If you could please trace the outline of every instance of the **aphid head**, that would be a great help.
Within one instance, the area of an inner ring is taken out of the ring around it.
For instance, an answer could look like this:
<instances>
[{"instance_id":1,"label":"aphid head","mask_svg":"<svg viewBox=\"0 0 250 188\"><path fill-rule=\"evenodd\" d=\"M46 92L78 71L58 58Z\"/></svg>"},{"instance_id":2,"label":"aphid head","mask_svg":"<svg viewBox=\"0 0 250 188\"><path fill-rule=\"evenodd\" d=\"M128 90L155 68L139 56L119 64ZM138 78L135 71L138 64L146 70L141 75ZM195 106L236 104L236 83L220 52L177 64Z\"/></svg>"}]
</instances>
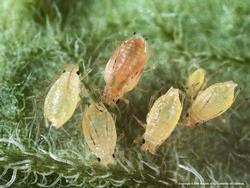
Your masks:
<instances>
[{"instance_id":1,"label":"aphid head","mask_svg":"<svg viewBox=\"0 0 250 188\"><path fill-rule=\"evenodd\" d=\"M232 81L226 81L228 82L224 82L224 83L226 86L231 88L234 89L238 86L238 84Z\"/></svg>"},{"instance_id":2,"label":"aphid head","mask_svg":"<svg viewBox=\"0 0 250 188\"><path fill-rule=\"evenodd\" d=\"M115 158L112 156L114 156L112 153L112 155L108 153L106 154L105 154L101 156L97 157L98 162L101 162L99 163L105 166L109 165L110 164L114 164L115 162Z\"/></svg>"},{"instance_id":3,"label":"aphid head","mask_svg":"<svg viewBox=\"0 0 250 188\"><path fill-rule=\"evenodd\" d=\"M79 74L79 65L77 64L65 64L64 66L64 70L67 72L72 72L78 74Z\"/></svg>"},{"instance_id":4,"label":"aphid head","mask_svg":"<svg viewBox=\"0 0 250 188\"><path fill-rule=\"evenodd\" d=\"M127 43L131 43L129 44L133 43L134 45L135 46L139 49L144 49L144 50L146 54L147 49L146 51L146 39L143 37L135 33L134 36L133 36L125 41L124 43L126 44Z\"/></svg>"},{"instance_id":5,"label":"aphid head","mask_svg":"<svg viewBox=\"0 0 250 188\"><path fill-rule=\"evenodd\" d=\"M110 106L114 106L117 102L120 97L121 99L121 95L120 93L117 89L110 87L105 87L102 97L102 102Z\"/></svg>"},{"instance_id":6,"label":"aphid head","mask_svg":"<svg viewBox=\"0 0 250 188\"><path fill-rule=\"evenodd\" d=\"M141 147L141 150L149 151L151 154L155 154L157 147L158 146L154 146L156 145L151 142L147 140L143 139L142 143L143 143Z\"/></svg>"},{"instance_id":7,"label":"aphid head","mask_svg":"<svg viewBox=\"0 0 250 188\"><path fill-rule=\"evenodd\" d=\"M194 127L198 125L199 123L200 122L196 122L190 115L188 111L185 116L183 121L182 122L184 125L190 127Z\"/></svg>"}]
</instances>

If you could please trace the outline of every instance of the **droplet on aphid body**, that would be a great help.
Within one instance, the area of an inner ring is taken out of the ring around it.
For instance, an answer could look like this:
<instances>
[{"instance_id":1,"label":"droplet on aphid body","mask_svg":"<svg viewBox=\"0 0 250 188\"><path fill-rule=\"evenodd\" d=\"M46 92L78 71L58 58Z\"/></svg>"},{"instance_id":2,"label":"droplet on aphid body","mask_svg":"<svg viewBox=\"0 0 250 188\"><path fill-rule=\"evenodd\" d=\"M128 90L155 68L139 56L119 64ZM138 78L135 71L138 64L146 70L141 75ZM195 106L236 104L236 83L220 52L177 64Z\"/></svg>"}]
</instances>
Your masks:
<instances>
[{"instance_id":1,"label":"droplet on aphid body","mask_svg":"<svg viewBox=\"0 0 250 188\"><path fill-rule=\"evenodd\" d=\"M199 93L195 100L192 103L190 108L189 108L187 117L184 119L183 123L188 126L194 126L200 124L216 117L220 115L230 108L235 98L234 92L237 85L237 84L232 81L226 81L228 82L218 83L214 84L209 87L203 91Z\"/></svg>"},{"instance_id":2,"label":"droplet on aphid body","mask_svg":"<svg viewBox=\"0 0 250 188\"><path fill-rule=\"evenodd\" d=\"M195 97L200 90L203 85L204 81L205 81L205 77L206 73L204 69L200 68L196 70L188 77L188 79L186 85L187 92L193 97Z\"/></svg>"},{"instance_id":3,"label":"droplet on aphid body","mask_svg":"<svg viewBox=\"0 0 250 188\"><path fill-rule=\"evenodd\" d=\"M131 91L137 84L140 78L144 68L147 58L146 48L146 44L145 40L141 37L132 37L121 44L115 51L113 55L108 62L105 69L104 77L106 84L103 95L103 102L111 106L115 104L117 100L121 98L125 93Z\"/></svg>"},{"instance_id":4,"label":"droplet on aphid body","mask_svg":"<svg viewBox=\"0 0 250 188\"><path fill-rule=\"evenodd\" d=\"M143 136L145 142L142 146L143 151L144 150L148 150L150 153L154 154L156 150L170 135L176 126L179 120L181 113L182 109L182 105L179 98L179 90L172 87L171 87L168 92L156 100L147 116L147 122L145 134Z\"/></svg>"},{"instance_id":5,"label":"droplet on aphid body","mask_svg":"<svg viewBox=\"0 0 250 188\"><path fill-rule=\"evenodd\" d=\"M92 104L85 110L82 122L82 128L85 140L90 148L100 161L101 164L106 165L114 162L114 160L113 156L115 148L117 137L116 133L115 122L112 116L103 105L99 104Z\"/></svg>"},{"instance_id":6,"label":"droplet on aphid body","mask_svg":"<svg viewBox=\"0 0 250 188\"><path fill-rule=\"evenodd\" d=\"M44 107L44 115L46 123L46 127L48 127L48 120L52 123L51 125L56 128L60 128L66 121L68 121L73 114L75 110L80 99L79 95L80 93L80 81L79 77L77 73L79 69L78 65L66 65L65 70L65 71L60 77L52 86L49 91L46 97Z\"/></svg>"}]
</instances>

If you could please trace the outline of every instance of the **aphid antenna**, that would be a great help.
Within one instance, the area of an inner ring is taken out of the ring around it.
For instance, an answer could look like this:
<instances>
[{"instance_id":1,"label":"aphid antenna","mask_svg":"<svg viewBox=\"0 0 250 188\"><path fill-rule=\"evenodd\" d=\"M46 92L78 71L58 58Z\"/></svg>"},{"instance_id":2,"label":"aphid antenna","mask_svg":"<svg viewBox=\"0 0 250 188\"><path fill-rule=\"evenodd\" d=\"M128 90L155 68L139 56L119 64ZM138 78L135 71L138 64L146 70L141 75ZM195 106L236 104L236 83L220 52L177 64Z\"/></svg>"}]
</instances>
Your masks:
<instances>
[{"instance_id":1,"label":"aphid antenna","mask_svg":"<svg viewBox=\"0 0 250 188\"><path fill-rule=\"evenodd\" d=\"M118 100L121 101L125 103L128 108L129 102L129 100L123 97Z\"/></svg>"},{"instance_id":2,"label":"aphid antenna","mask_svg":"<svg viewBox=\"0 0 250 188\"><path fill-rule=\"evenodd\" d=\"M151 96L149 102L148 107L149 111L152 107L154 103L161 93L163 91L164 87L161 88L161 89L157 91Z\"/></svg>"},{"instance_id":3,"label":"aphid antenna","mask_svg":"<svg viewBox=\"0 0 250 188\"><path fill-rule=\"evenodd\" d=\"M88 70L87 68L85 72L81 77L81 81L85 79L92 71L91 67L90 69L89 67Z\"/></svg>"},{"instance_id":4,"label":"aphid antenna","mask_svg":"<svg viewBox=\"0 0 250 188\"><path fill-rule=\"evenodd\" d=\"M155 62L155 50L147 41L146 43L146 47L148 52L146 53L148 54L147 61L151 61L152 58L152 62Z\"/></svg>"},{"instance_id":5,"label":"aphid antenna","mask_svg":"<svg viewBox=\"0 0 250 188\"><path fill-rule=\"evenodd\" d=\"M227 64L229 63L227 62L225 63L224 63L217 67L217 70L215 71L206 78L205 79L203 84L201 88L201 90L205 89L206 86L209 81L216 75L220 73L222 69L221 68Z\"/></svg>"},{"instance_id":6,"label":"aphid antenna","mask_svg":"<svg viewBox=\"0 0 250 188\"><path fill-rule=\"evenodd\" d=\"M89 95L92 102L98 102L96 103L101 102L100 98L100 94L99 97L94 90L83 80L82 81L84 85L84 86L88 92Z\"/></svg>"},{"instance_id":7,"label":"aphid antenna","mask_svg":"<svg viewBox=\"0 0 250 188\"><path fill-rule=\"evenodd\" d=\"M147 93L151 90L147 89L145 89L139 86L137 86L136 89L138 89L140 92Z\"/></svg>"}]
</instances>

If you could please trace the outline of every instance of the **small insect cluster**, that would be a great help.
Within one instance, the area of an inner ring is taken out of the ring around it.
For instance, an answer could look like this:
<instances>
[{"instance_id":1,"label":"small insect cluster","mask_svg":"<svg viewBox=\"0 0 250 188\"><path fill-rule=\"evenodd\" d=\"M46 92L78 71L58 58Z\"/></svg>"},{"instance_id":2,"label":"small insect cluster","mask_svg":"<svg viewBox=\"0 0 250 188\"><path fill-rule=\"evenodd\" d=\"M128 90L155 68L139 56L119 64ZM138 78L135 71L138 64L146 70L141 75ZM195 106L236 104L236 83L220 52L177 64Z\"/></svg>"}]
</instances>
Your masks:
<instances>
[{"instance_id":1,"label":"small insect cluster","mask_svg":"<svg viewBox=\"0 0 250 188\"><path fill-rule=\"evenodd\" d=\"M102 102L94 102L85 109L82 121L82 129L86 142L89 147L97 157L101 164L106 165L114 162L114 154L117 137L115 125L115 121L111 113L107 110L106 106L114 106L118 100L126 93L132 90L137 84L142 74L147 58L146 41L141 36L135 36L123 42L115 51L113 55L107 63L104 74L104 79L106 83L102 97ZM189 100L189 107L185 117L180 119L183 108L183 100L182 103L179 96L182 92L178 89L172 87L155 101L146 118L145 132L143 136L143 144L141 148L148 151L153 154L155 153L157 148L168 138L175 128L178 122L186 126L196 126L216 117L220 115L230 108L235 99L235 94L234 90L237 85L232 81L214 84L203 90L206 81L204 69L199 68L188 77L185 89L186 95ZM80 100L81 84L79 76L79 67L76 65L67 65L64 72L60 77L52 86L45 100L44 109L44 114L47 128L49 125L48 120L54 128L59 128L71 118Z\"/></svg>"}]
</instances>

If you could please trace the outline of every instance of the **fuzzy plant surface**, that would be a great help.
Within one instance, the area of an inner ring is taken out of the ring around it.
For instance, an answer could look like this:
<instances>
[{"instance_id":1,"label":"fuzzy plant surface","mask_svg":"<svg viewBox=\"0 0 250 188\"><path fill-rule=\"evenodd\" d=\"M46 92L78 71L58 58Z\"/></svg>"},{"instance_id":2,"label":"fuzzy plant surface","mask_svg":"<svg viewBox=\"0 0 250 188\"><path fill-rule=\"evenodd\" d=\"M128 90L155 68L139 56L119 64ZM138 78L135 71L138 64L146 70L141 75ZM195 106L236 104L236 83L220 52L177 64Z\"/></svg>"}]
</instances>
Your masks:
<instances>
[{"instance_id":1,"label":"fuzzy plant surface","mask_svg":"<svg viewBox=\"0 0 250 188\"><path fill-rule=\"evenodd\" d=\"M250 181L250 33L250 0L211 0L207 1L189 0L176 0L160 1L140 0L136 1L108 0L1 0L0 5L0 187L164 187L182 187L184 183L212 183L211 187L217 187L217 183L241 183L247 185ZM226 113L196 128L185 127L179 124L171 135L158 149L155 156L140 150L142 136L145 130L139 125L134 116L144 122L152 103L172 86L183 90L188 74L197 67L205 69L210 77L207 85L232 80L238 84L239 93L233 105ZM119 102L116 107L110 110L116 117L116 126L118 138L115 155L116 164L105 167L100 164L85 142L81 127L82 116L86 107L101 94L105 85L103 73L106 64L116 47L123 41L131 36L135 32L148 39L148 58L143 76L135 89L124 96L130 103ZM85 84L87 89L81 95L81 103L70 120L61 129L46 128L43 113L44 100L50 88L63 71L63 64L79 64L81 81Z\"/></svg>"}]
</instances>

